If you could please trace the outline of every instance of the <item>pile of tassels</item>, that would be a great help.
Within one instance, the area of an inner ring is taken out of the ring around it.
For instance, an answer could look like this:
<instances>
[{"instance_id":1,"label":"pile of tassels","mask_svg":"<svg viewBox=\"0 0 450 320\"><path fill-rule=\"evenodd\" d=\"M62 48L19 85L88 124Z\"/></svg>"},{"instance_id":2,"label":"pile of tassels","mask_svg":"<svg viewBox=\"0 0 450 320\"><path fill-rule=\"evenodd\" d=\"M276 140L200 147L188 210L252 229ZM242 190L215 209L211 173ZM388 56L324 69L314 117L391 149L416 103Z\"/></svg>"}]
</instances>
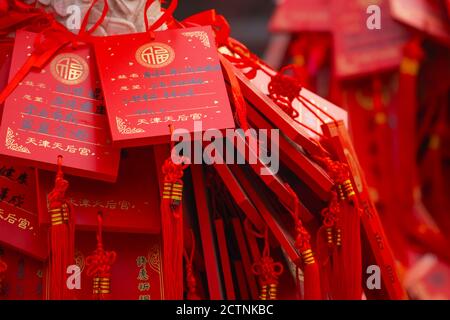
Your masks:
<instances>
[{"instance_id":1,"label":"pile of tassels","mask_svg":"<svg viewBox=\"0 0 450 320\"><path fill-rule=\"evenodd\" d=\"M299 125L312 135L307 137L300 131L290 134L304 137L313 147L301 152L313 168L321 168L332 185L327 202L308 206L310 218L307 222L303 210L306 199L302 198L304 190L294 187L302 179L283 167L290 179L275 174L265 177L252 171L252 167L247 164L238 168L225 166L214 168L227 176L236 188L224 188L226 195L221 199L216 200L224 220L234 222L230 224L223 224L229 242L224 247L235 248L226 253L233 262L231 281L238 281L240 290L249 287L250 297L257 284L258 290L257 298L264 300L274 300L281 296L299 297L303 299L362 299L362 262L360 220L361 211L349 168L338 155L342 152L330 136L313 128L299 119L300 112L292 105L296 100L324 126L339 123L322 106L305 97L302 84L296 77L297 69L291 65L278 72L274 71L243 45L230 37L229 27L225 19L211 10L179 22L171 16L167 23L171 27L213 25L221 56L221 64L230 86L230 99L235 111L237 124L244 130L250 129L248 108L250 95L260 95L262 102L279 111L275 120L262 113L258 115L271 125L278 119ZM185 173L188 169L188 159L175 159L170 153L159 170L162 178L160 189L160 202L164 299L195 299L206 298L207 286L196 272L213 272L196 265L201 250L196 250L197 234L206 232L216 235L212 226L199 223L189 213L190 207L182 204L196 200L183 196L186 192L185 183L192 183L195 188L198 181L187 179ZM49 267L50 299L68 299L73 298L66 285L66 268L74 263L74 211L66 195L69 185L63 174L63 157L58 157L54 190L48 195L49 229ZM111 297L112 266L116 260L116 252L104 250L102 233L103 213L98 213L97 248L86 260L87 275L93 278L92 291L95 299L107 299ZM256 88L254 93L242 89L242 83L256 79L259 73L269 78L266 95ZM193 225L190 254L185 246L184 230L188 223ZM207 211L216 191L212 188L204 191ZM257 229L250 231L241 224L250 219ZM286 283L280 280L288 271L291 264L295 269L294 275L285 277ZM300 150L304 146L289 140L290 145ZM294 283L295 295L288 291L290 282ZM0 261L0 275L6 271L6 266ZM279 128L282 134L287 136L286 128ZM280 194L285 194L290 200L280 199ZM249 141L247 135L243 140L248 148ZM245 231L253 233L254 242ZM303 286L299 282L301 272L303 276ZM244 177L246 181L242 181L236 177ZM312 194L310 189L304 194Z\"/></svg>"}]
</instances>

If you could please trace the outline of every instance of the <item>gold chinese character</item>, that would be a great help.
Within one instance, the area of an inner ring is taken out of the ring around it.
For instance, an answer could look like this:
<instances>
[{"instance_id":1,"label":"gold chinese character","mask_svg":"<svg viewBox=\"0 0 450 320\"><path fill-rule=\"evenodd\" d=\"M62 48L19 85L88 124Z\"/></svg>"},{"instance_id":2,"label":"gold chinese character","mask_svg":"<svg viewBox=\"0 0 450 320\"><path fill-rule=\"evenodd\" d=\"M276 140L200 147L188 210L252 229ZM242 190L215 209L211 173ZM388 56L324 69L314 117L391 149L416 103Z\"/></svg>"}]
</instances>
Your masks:
<instances>
[{"instance_id":1,"label":"gold chinese character","mask_svg":"<svg viewBox=\"0 0 450 320\"><path fill-rule=\"evenodd\" d=\"M68 145L66 149L64 150L67 152L71 153L75 153L77 151L77 147L76 149L75 145Z\"/></svg>"},{"instance_id":2,"label":"gold chinese character","mask_svg":"<svg viewBox=\"0 0 450 320\"><path fill-rule=\"evenodd\" d=\"M194 114L190 114L190 116L192 119L193 120L201 120L202 116L202 114L200 113L192 113Z\"/></svg>"},{"instance_id":3,"label":"gold chinese character","mask_svg":"<svg viewBox=\"0 0 450 320\"><path fill-rule=\"evenodd\" d=\"M120 209L123 210L129 210L129 209L131 205L129 201L125 201L126 200L118 202L120 203Z\"/></svg>"},{"instance_id":4,"label":"gold chinese character","mask_svg":"<svg viewBox=\"0 0 450 320\"><path fill-rule=\"evenodd\" d=\"M165 66L169 64L173 61L175 55L173 49L169 46L165 44L161 43L153 43L151 44L146 44L142 46L138 49L136 53L136 57L139 63L147 67L161 67Z\"/></svg>"},{"instance_id":5,"label":"gold chinese character","mask_svg":"<svg viewBox=\"0 0 450 320\"><path fill-rule=\"evenodd\" d=\"M8 215L5 220L9 223L12 224L14 224L17 220L17 218L15 214L8 214Z\"/></svg>"},{"instance_id":6,"label":"gold chinese character","mask_svg":"<svg viewBox=\"0 0 450 320\"><path fill-rule=\"evenodd\" d=\"M117 207L117 202L113 200L108 200L106 203L106 208L112 209L116 209Z\"/></svg>"},{"instance_id":7,"label":"gold chinese character","mask_svg":"<svg viewBox=\"0 0 450 320\"><path fill-rule=\"evenodd\" d=\"M58 149L64 151L62 143L54 142L53 145L52 149Z\"/></svg>"},{"instance_id":8,"label":"gold chinese character","mask_svg":"<svg viewBox=\"0 0 450 320\"><path fill-rule=\"evenodd\" d=\"M51 141L43 140L39 140L39 147L50 148L51 143L49 142Z\"/></svg>"},{"instance_id":9,"label":"gold chinese character","mask_svg":"<svg viewBox=\"0 0 450 320\"><path fill-rule=\"evenodd\" d=\"M35 138L29 137L28 137L25 143L25 144L29 144L38 145Z\"/></svg>"},{"instance_id":10,"label":"gold chinese character","mask_svg":"<svg viewBox=\"0 0 450 320\"><path fill-rule=\"evenodd\" d=\"M146 265L147 263L147 258L144 256L139 256L136 258L136 262L138 267L142 267Z\"/></svg>"},{"instance_id":11,"label":"gold chinese character","mask_svg":"<svg viewBox=\"0 0 450 320\"><path fill-rule=\"evenodd\" d=\"M145 124L147 125L150 123L145 119L138 119L137 125Z\"/></svg>"},{"instance_id":12,"label":"gold chinese character","mask_svg":"<svg viewBox=\"0 0 450 320\"><path fill-rule=\"evenodd\" d=\"M31 222L24 218L20 218L19 221L18 227L22 229L25 229L30 226Z\"/></svg>"},{"instance_id":13,"label":"gold chinese character","mask_svg":"<svg viewBox=\"0 0 450 320\"><path fill-rule=\"evenodd\" d=\"M143 281L145 281L149 279L147 271L144 266L144 268L140 269L137 279Z\"/></svg>"},{"instance_id":14,"label":"gold chinese character","mask_svg":"<svg viewBox=\"0 0 450 320\"><path fill-rule=\"evenodd\" d=\"M51 64L51 72L54 77L59 81L63 83L72 85L81 83L86 79L89 73L89 68L86 62L82 57L75 54L69 54L63 53L54 58Z\"/></svg>"},{"instance_id":15,"label":"gold chinese character","mask_svg":"<svg viewBox=\"0 0 450 320\"><path fill-rule=\"evenodd\" d=\"M104 208L105 206L103 205L103 201L99 200L95 200L93 206L91 206L95 208L98 207Z\"/></svg>"},{"instance_id":16,"label":"gold chinese character","mask_svg":"<svg viewBox=\"0 0 450 320\"><path fill-rule=\"evenodd\" d=\"M150 283L148 282L142 282L138 284L138 290L142 292L143 291L149 291L150 289Z\"/></svg>"},{"instance_id":17,"label":"gold chinese character","mask_svg":"<svg viewBox=\"0 0 450 320\"><path fill-rule=\"evenodd\" d=\"M90 202L90 200L88 199L83 199L81 200L80 201L80 207L91 207Z\"/></svg>"},{"instance_id":18,"label":"gold chinese character","mask_svg":"<svg viewBox=\"0 0 450 320\"><path fill-rule=\"evenodd\" d=\"M87 156L91 153L91 150L87 148L83 148L85 147L81 148L78 149L80 153L80 155Z\"/></svg>"}]
</instances>

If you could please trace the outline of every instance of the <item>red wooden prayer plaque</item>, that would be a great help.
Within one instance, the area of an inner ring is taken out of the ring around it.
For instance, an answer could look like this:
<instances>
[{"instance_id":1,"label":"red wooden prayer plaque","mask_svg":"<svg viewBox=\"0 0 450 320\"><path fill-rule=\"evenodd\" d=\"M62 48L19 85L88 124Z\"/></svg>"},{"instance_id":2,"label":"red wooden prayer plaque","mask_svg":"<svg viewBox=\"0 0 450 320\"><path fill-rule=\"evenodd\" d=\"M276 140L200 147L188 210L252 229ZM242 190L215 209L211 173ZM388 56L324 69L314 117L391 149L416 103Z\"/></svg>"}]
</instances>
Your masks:
<instances>
[{"instance_id":1,"label":"red wooden prayer plaque","mask_svg":"<svg viewBox=\"0 0 450 320\"><path fill-rule=\"evenodd\" d=\"M8 269L4 276L2 283L2 287L0 291L0 300L42 300L45 286L44 288L43 280L45 271L44 264L40 261L25 255L18 251L10 248L3 247L0 256L3 261L7 264Z\"/></svg>"},{"instance_id":2,"label":"red wooden prayer plaque","mask_svg":"<svg viewBox=\"0 0 450 320\"><path fill-rule=\"evenodd\" d=\"M313 31L315 32L330 31L331 14L330 5L331 0L317 0L313 1L309 0L285 0L279 4L274 14L270 23L270 29L274 32L292 32Z\"/></svg>"},{"instance_id":3,"label":"red wooden prayer plaque","mask_svg":"<svg viewBox=\"0 0 450 320\"><path fill-rule=\"evenodd\" d=\"M430 35L436 39L447 45L450 45L450 26L446 11L445 4L437 0L410 0L406 1L402 0L390 0L390 7L393 18L412 27L422 31Z\"/></svg>"},{"instance_id":4,"label":"red wooden prayer plaque","mask_svg":"<svg viewBox=\"0 0 450 320\"><path fill-rule=\"evenodd\" d=\"M368 1L358 1L354 0L350 1L332 0L333 8L333 31L334 47L335 51L334 55L335 73L338 78L347 78L365 75L394 69L399 66L402 58L402 48L408 39L409 35L405 28L393 20L389 13L389 0L383 0L377 1L376 5L380 8L380 29L368 29L367 22L371 14L367 13L367 9L370 4Z\"/></svg>"},{"instance_id":5,"label":"red wooden prayer plaque","mask_svg":"<svg viewBox=\"0 0 450 320\"><path fill-rule=\"evenodd\" d=\"M48 254L47 247L47 237L39 228L36 201L35 169L28 167L19 166L10 159L1 156L0 161L0 242L41 260L45 260Z\"/></svg>"},{"instance_id":6,"label":"red wooden prayer plaque","mask_svg":"<svg viewBox=\"0 0 450 320\"><path fill-rule=\"evenodd\" d=\"M161 247L159 235L129 234L103 233L103 243L105 251L115 251L117 254L116 262L111 266L111 295L107 299L118 300L159 300L164 298ZM87 275L86 259L96 248L96 236L94 232L76 232L75 260L81 269L81 290L74 290L77 299L86 300L90 300L94 299L92 292L92 278ZM104 217L106 222L108 217Z\"/></svg>"},{"instance_id":7,"label":"red wooden prayer plaque","mask_svg":"<svg viewBox=\"0 0 450 320\"><path fill-rule=\"evenodd\" d=\"M122 146L135 146L169 141L170 135L168 125L172 123L175 128L187 129L190 133L194 131L194 121L202 121L202 130L234 128L234 121L212 32L209 26L156 32L154 41L148 33L105 37L96 42L95 49L107 110L113 142Z\"/></svg>"},{"instance_id":8,"label":"red wooden prayer plaque","mask_svg":"<svg viewBox=\"0 0 450 320\"><path fill-rule=\"evenodd\" d=\"M7 85L9 72L11 64L11 56L12 52L13 44L8 42L2 43L0 41L0 90L1 92L6 85ZM0 120L1 120L3 112L3 104L0 104Z\"/></svg>"},{"instance_id":9,"label":"red wooden prayer plaque","mask_svg":"<svg viewBox=\"0 0 450 320\"><path fill-rule=\"evenodd\" d=\"M70 186L66 194L74 209L76 229L91 230L97 230L97 213L102 210L105 218L103 226L105 231L140 233L160 233L161 227L158 180L156 174L158 169L155 164L152 150L148 148L135 148L124 151L120 163L119 175L117 181L113 184L102 181L94 181L79 177L66 176ZM49 218L47 204L47 197L54 185L55 174L47 171L40 170L38 175L39 189L39 209L40 223L49 224Z\"/></svg>"},{"instance_id":10,"label":"red wooden prayer plaque","mask_svg":"<svg viewBox=\"0 0 450 320\"><path fill-rule=\"evenodd\" d=\"M10 95L5 103L0 133L0 153L27 161L26 163L45 169L54 169L59 154L63 156L64 171L71 174L111 181L115 180L118 169L120 150L112 148L105 109L92 53L89 47L80 45L76 50L68 47L62 50L40 71L31 71ZM32 51L36 34L20 30L16 36L10 75L10 80L22 66Z\"/></svg>"},{"instance_id":11,"label":"red wooden prayer plaque","mask_svg":"<svg viewBox=\"0 0 450 320\"><path fill-rule=\"evenodd\" d=\"M348 125L348 115L345 110L305 88L301 88L299 94L305 99L305 104L301 103L298 98L294 99L291 106L298 112L299 116L295 120L300 122L317 132L321 132L321 122L310 110L317 114L324 122L335 120L343 120L346 126ZM262 111L264 101L258 101L252 97L262 94L267 95L269 92L268 88L271 80L269 76L262 72L259 72L255 78L250 80L242 77L241 71L235 70L236 73L241 83L242 90L251 102ZM300 127L300 133L308 138L319 138L313 131ZM274 117L265 114L266 117L272 121L274 121ZM276 126L281 130L285 130L285 126L281 125ZM267 67L265 67L269 72L275 74L275 71ZM326 114L330 115L334 119L330 119ZM304 144L298 143L303 147L304 147Z\"/></svg>"},{"instance_id":12,"label":"red wooden prayer plaque","mask_svg":"<svg viewBox=\"0 0 450 320\"><path fill-rule=\"evenodd\" d=\"M361 215L361 224L364 229L371 250L376 263L381 268L382 280L384 284L381 294L390 299L404 299L405 293L400 283L397 272L393 254L389 243L386 238L382 224L377 210L369 195L367 184L365 177L358 160L351 141L348 132L342 122L324 124L323 129L326 135L331 138L339 160L346 164L349 168L351 180L358 198L358 202L362 210Z\"/></svg>"}]
</instances>

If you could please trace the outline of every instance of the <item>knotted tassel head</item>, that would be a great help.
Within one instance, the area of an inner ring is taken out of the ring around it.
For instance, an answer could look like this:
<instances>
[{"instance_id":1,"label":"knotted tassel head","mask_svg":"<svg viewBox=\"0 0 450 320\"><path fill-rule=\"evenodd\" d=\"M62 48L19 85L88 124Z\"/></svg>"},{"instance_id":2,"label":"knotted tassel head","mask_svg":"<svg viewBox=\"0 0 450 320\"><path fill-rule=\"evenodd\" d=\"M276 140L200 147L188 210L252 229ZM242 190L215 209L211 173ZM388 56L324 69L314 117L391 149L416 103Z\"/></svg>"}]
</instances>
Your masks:
<instances>
[{"instance_id":1,"label":"knotted tassel head","mask_svg":"<svg viewBox=\"0 0 450 320\"><path fill-rule=\"evenodd\" d=\"M96 299L103 300L111 293L111 268L116 260L117 256L116 252L112 251L105 251L103 246L102 233L103 217L100 211L97 216L98 220L97 243L97 248L91 255L86 258L87 274L88 276L93 278L93 294Z\"/></svg>"},{"instance_id":2,"label":"knotted tassel head","mask_svg":"<svg viewBox=\"0 0 450 320\"><path fill-rule=\"evenodd\" d=\"M277 300L278 282L278 278L282 273L284 269L283 265L279 262L274 262L273 258L269 255L263 255L258 263L253 264L252 268L252 272L259 277L260 287L260 300Z\"/></svg>"},{"instance_id":3,"label":"knotted tassel head","mask_svg":"<svg viewBox=\"0 0 450 320\"><path fill-rule=\"evenodd\" d=\"M284 269L283 265L279 262L274 261L270 254L269 237L268 229L267 226L263 235L259 235L253 230L254 235L261 238L264 238L264 247L263 252L259 261L254 263L252 267L252 273L259 277L260 289L260 300L277 300L278 282L278 278L282 273Z\"/></svg>"}]
</instances>

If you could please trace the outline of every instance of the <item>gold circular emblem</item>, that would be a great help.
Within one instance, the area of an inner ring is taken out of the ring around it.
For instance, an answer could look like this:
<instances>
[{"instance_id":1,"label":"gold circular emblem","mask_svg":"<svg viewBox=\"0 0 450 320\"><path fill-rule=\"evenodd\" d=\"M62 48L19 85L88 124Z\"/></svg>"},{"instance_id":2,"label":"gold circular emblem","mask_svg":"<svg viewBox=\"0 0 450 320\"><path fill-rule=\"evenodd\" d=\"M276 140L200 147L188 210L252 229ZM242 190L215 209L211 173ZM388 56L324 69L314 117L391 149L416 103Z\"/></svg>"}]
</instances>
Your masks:
<instances>
[{"instance_id":1,"label":"gold circular emblem","mask_svg":"<svg viewBox=\"0 0 450 320\"><path fill-rule=\"evenodd\" d=\"M88 65L85 60L81 57L75 54L64 53L55 57L52 61L50 66L52 75L59 81L65 84L71 85L75 85L83 82L87 78L89 73L89 69Z\"/></svg>"},{"instance_id":2,"label":"gold circular emblem","mask_svg":"<svg viewBox=\"0 0 450 320\"><path fill-rule=\"evenodd\" d=\"M173 61L175 57L175 53L173 49L169 46L165 44L161 43L150 43L140 46L136 52L136 60L142 65L146 67L155 68L159 68L164 67L168 65Z\"/></svg>"}]
</instances>

